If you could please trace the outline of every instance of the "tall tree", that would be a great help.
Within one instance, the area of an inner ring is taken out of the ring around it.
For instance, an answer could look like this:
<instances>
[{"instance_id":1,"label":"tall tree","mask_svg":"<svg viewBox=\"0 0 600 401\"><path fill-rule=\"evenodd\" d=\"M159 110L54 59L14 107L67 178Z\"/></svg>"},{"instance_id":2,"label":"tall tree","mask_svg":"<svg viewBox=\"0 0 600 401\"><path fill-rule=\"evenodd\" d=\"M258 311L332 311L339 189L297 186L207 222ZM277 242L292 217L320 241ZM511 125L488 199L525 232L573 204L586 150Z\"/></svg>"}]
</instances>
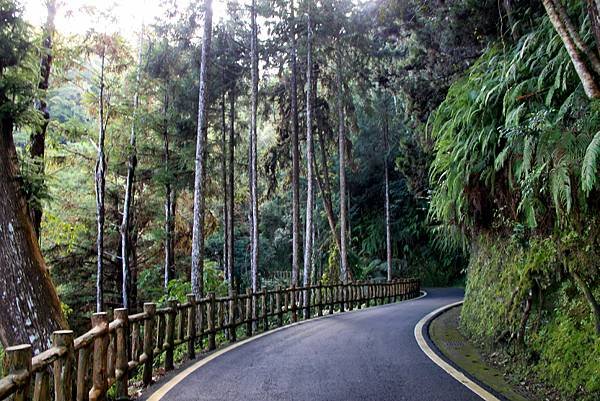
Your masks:
<instances>
[{"instance_id":1,"label":"tall tree","mask_svg":"<svg viewBox=\"0 0 600 401\"><path fill-rule=\"evenodd\" d=\"M0 18L4 25L0 32L0 43L6 44L0 51L0 211L0 294L0 340L3 346L31 343L35 353L45 350L51 343L51 335L53 331L67 327L58 297L43 259L29 214L26 199L24 194L13 135L16 114L30 103L31 97L21 104L18 96L11 91L15 88L22 88L26 86L26 82L14 82L18 77L12 70L18 68L28 50L26 38L27 31L19 9L11 0L0 0ZM11 85L6 84L6 74L9 70L13 75Z\"/></svg>"},{"instance_id":2,"label":"tall tree","mask_svg":"<svg viewBox=\"0 0 600 401\"><path fill-rule=\"evenodd\" d=\"M103 41L99 48L101 61L98 102L98 133L97 154L95 169L96 216L97 229L96 246L97 267L96 288L96 312L102 312L104 305L104 285L103 281L104 269L103 255L104 253L104 235L105 213L106 164L105 145L106 130L108 121L107 114L105 108L105 76L106 50L106 43Z\"/></svg>"},{"instance_id":3,"label":"tall tree","mask_svg":"<svg viewBox=\"0 0 600 401\"><path fill-rule=\"evenodd\" d=\"M230 273L227 266L228 254L228 250L229 220L228 215L229 209L228 194L228 185L227 181L228 177L227 162L228 157L227 152L228 148L227 141L226 108L226 97L227 89L225 85L224 71L223 69L222 79L221 110L221 143L222 147L221 162L221 171L223 194L223 203L222 207L223 211L223 263L224 276L225 280L231 281Z\"/></svg>"},{"instance_id":4,"label":"tall tree","mask_svg":"<svg viewBox=\"0 0 600 401\"><path fill-rule=\"evenodd\" d=\"M385 220L386 242L387 281L392 281L392 248L391 225L390 200L389 162L390 149L389 142L389 133L388 114L387 101L384 105L385 109L383 117L383 130L384 152L384 171L385 193Z\"/></svg>"},{"instance_id":5,"label":"tall tree","mask_svg":"<svg viewBox=\"0 0 600 401\"><path fill-rule=\"evenodd\" d=\"M338 39L335 50L335 69L336 91L337 103L338 125L338 143L339 165L339 193L340 215L339 223L340 227L340 278L343 282L348 280L347 243L347 204L346 197L347 191L345 166L346 168L346 153L345 118L343 93L342 72L342 65L340 44Z\"/></svg>"},{"instance_id":6,"label":"tall tree","mask_svg":"<svg viewBox=\"0 0 600 401\"><path fill-rule=\"evenodd\" d=\"M292 213L292 285L298 285L298 281L300 252L300 209L299 178L300 172L299 161L300 157L299 148L299 126L297 96L297 46L294 1L290 0L291 39L290 57L291 71L291 91L290 95L291 99L292 129Z\"/></svg>"},{"instance_id":7,"label":"tall tree","mask_svg":"<svg viewBox=\"0 0 600 401\"><path fill-rule=\"evenodd\" d=\"M227 216L228 222L227 227L228 231L227 240L227 267L229 279L229 294L232 294L235 285L234 256L234 204L235 198L234 187L235 183L234 180L235 136L235 81L232 81L229 93L229 125L228 158L229 156L228 167L227 189L228 195L227 199L228 203L227 206L228 211Z\"/></svg>"},{"instance_id":8,"label":"tall tree","mask_svg":"<svg viewBox=\"0 0 600 401\"><path fill-rule=\"evenodd\" d=\"M308 9L307 30L307 51L306 96L306 176L307 184L306 207L305 232L304 263L303 287L310 285L310 276L312 264L313 248L313 218L314 206L313 185L314 181L313 172L313 149L314 143L312 129L312 105L313 101L312 94L313 85L312 44L312 34L311 5L309 1ZM308 312L308 291L304 291L304 309L305 319Z\"/></svg>"},{"instance_id":9,"label":"tall tree","mask_svg":"<svg viewBox=\"0 0 600 401\"><path fill-rule=\"evenodd\" d=\"M44 96L49 87L49 81L53 59L52 49L53 47L53 36L55 29L54 21L57 7L56 0L46 0L47 12L47 18L44 27L44 35L42 47L42 52L40 64L40 79L38 87L42 92L43 96L37 101L36 108L42 113L43 119L42 123L34 130L31 136L30 155L36 164L37 173L43 177L45 170L45 144L47 128L50 120L50 115L46 100ZM38 239L40 238L41 224L43 213L43 208L39 201L31 202L31 213L35 232Z\"/></svg>"},{"instance_id":10,"label":"tall tree","mask_svg":"<svg viewBox=\"0 0 600 401\"><path fill-rule=\"evenodd\" d=\"M259 259L258 222L258 196L257 177L258 173L257 166L257 115L258 93L258 75L257 22L256 23L257 11L256 0L252 0L251 9L251 113L250 136L250 164L250 174L251 218L251 287L254 292L258 292L258 263ZM253 309L254 314L256 309L254 304Z\"/></svg>"},{"instance_id":11,"label":"tall tree","mask_svg":"<svg viewBox=\"0 0 600 401\"><path fill-rule=\"evenodd\" d=\"M164 164L166 172L164 208L165 216L165 241L164 246L165 250L164 267L164 275L163 286L166 293L169 283L174 278L175 272L175 260L174 237L176 206L176 191L172 179L171 155L170 146L169 123L168 117L169 107L168 82L165 82L165 90L163 104L163 154Z\"/></svg>"},{"instance_id":12,"label":"tall tree","mask_svg":"<svg viewBox=\"0 0 600 401\"><path fill-rule=\"evenodd\" d=\"M122 303L124 308L130 309L130 299L129 299L131 283L130 260L130 237L132 206L134 199L134 191L135 173L137 164L136 125L136 120L139 103L139 89L142 66L143 43L144 27L142 24L139 41L138 58L135 86L133 100L133 112L129 143L129 154L127 164L127 173L124 200L122 222L120 229L121 241L122 282Z\"/></svg>"},{"instance_id":13,"label":"tall tree","mask_svg":"<svg viewBox=\"0 0 600 401\"><path fill-rule=\"evenodd\" d=\"M203 267L205 250L204 249L204 200L205 196L204 192L205 162L206 147L204 130L206 125L207 75L208 65L210 58L210 51L212 28L212 17L211 0L205 0L204 7L205 16L202 42L198 107L198 113L196 147L195 166L194 193L193 231L192 236L192 258L191 281L192 291L196 298L202 297L203 293Z\"/></svg>"}]
</instances>

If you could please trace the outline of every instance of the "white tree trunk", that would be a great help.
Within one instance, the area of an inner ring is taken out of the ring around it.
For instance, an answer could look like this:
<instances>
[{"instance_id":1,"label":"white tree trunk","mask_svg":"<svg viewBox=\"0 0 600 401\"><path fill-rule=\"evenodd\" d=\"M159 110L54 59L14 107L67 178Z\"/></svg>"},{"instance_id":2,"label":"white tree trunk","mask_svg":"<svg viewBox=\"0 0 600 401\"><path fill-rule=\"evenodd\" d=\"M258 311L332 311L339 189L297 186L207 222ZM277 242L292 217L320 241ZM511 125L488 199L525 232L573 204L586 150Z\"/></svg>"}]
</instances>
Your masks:
<instances>
[{"instance_id":1,"label":"white tree trunk","mask_svg":"<svg viewBox=\"0 0 600 401\"><path fill-rule=\"evenodd\" d=\"M205 162L204 158L205 154L205 139L204 130L206 122L207 74L210 52L212 28L212 17L211 0L205 0L205 13L200 72L196 150L195 161L194 202L192 243L192 259L191 280L192 292L198 300L203 296L203 276L204 250L204 176Z\"/></svg>"},{"instance_id":2,"label":"white tree trunk","mask_svg":"<svg viewBox=\"0 0 600 401\"><path fill-rule=\"evenodd\" d=\"M290 95L291 99L292 129L292 227L292 285L298 285L298 278L300 266L300 208L299 179L300 172L299 161L300 157L299 148L299 127L297 97L297 53L296 26L294 20L294 1L290 0L290 17L292 21L291 46L290 52L291 74L291 91Z\"/></svg>"},{"instance_id":3,"label":"white tree trunk","mask_svg":"<svg viewBox=\"0 0 600 401\"><path fill-rule=\"evenodd\" d=\"M251 11L251 27L252 31L251 38L251 113L250 136L250 174L251 216L251 285L254 292L258 292L258 272L259 250L258 216L257 159L257 114L258 92L258 62L256 10L256 0L252 0ZM253 305L253 315L256 310L255 305Z\"/></svg>"},{"instance_id":4,"label":"white tree trunk","mask_svg":"<svg viewBox=\"0 0 600 401\"><path fill-rule=\"evenodd\" d=\"M99 133L97 155L95 170L96 214L97 228L97 242L96 240L97 262L96 295L96 311L99 312L103 311L104 305L104 296L103 281L104 267L103 263L104 243L105 205L105 190L106 170L105 145L105 133L106 127L105 123L104 108L105 104L104 99L104 90L105 54L103 53L101 57L100 87L99 100Z\"/></svg>"}]
</instances>

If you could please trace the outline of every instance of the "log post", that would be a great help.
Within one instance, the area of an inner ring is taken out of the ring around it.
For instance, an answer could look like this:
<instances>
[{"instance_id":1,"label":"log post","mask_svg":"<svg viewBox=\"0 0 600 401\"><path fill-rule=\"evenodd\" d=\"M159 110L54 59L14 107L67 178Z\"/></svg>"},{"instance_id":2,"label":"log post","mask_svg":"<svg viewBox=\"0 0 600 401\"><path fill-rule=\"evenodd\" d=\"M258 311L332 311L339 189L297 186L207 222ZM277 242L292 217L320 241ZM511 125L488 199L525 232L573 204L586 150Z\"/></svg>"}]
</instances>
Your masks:
<instances>
[{"instance_id":1,"label":"log post","mask_svg":"<svg viewBox=\"0 0 600 401\"><path fill-rule=\"evenodd\" d=\"M208 295L207 313L208 333L208 349L212 350L216 349L215 330L216 307L215 296L215 292L210 292Z\"/></svg>"},{"instance_id":2,"label":"log post","mask_svg":"<svg viewBox=\"0 0 600 401\"><path fill-rule=\"evenodd\" d=\"M291 290L291 297L290 295L291 301L291 317L292 323L293 323L297 322L297 298L296 289L295 285L292 285Z\"/></svg>"},{"instance_id":3,"label":"log post","mask_svg":"<svg viewBox=\"0 0 600 401\"><path fill-rule=\"evenodd\" d=\"M87 401L89 396L88 387L89 373L90 347L84 347L79 349L78 355L77 368L76 397L77 401Z\"/></svg>"},{"instance_id":4,"label":"log post","mask_svg":"<svg viewBox=\"0 0 600 401\"><path fill-rule=\"evenodd\" d=\"M92 373L92 382L93 386L89 393L89 401L105 401L108 387L107 378L107 359L108 337L108 315L104 312L92 314L92 326L98 328L103 331L95 339L94 341Z\"/></svg>"},{"instance_id":5,"label":"log post","mask_svg":"<svg viewBox=\"0 0 600 401\"><path fill-rule=\"evenodd\" d=\"M321 282L319 282L316 289L316 299L315 301L317 305L317 314L319 317L323 315L323 301L322 286Z\"/></svg>"},{"instance_id":6,"label":"log post","mask_svg":"<svg viewBox=\"0 0 600 401\"><path fill-rule=\"evenodd\" d=\"M264 332L269 330L269 326L267 312L267 289L265 286L262 290L261 297L261 315L263 322L263 328Z\"/></svg>"},{"instance_id":7,"label":"log post","mask_svg":"<svg viewBox=\"0 0 600 401\"><path fill-rule=\"evenodd\" d=\"M157 313L156 316L156 321L155 323L156 327L155 329L156 335L154 343L154 348L153 355L159 355L164 350L165 336L166 313Z\"/></svg>"},{"instance_id":8,"label":"log post","mask_svg":"<svg viewBox=\"0 0 600 401\"><path fill-rule=\"evenodd\" d=\"M118 401L129 399L128 394L128 363L127 340L128 318L128 310L125 308L120 308L114 310L115 319L122 323L116 328L116 352L115 373L116 393L116 397Z\"/></svg>"},{"instance_id":9,"label":"log post","mask_svg":"<svg viewBox=\"0 0 600 401\"><path fill-rule=\"evenodd\" d=\"M229 304L229 337L231 342L235 342L237 340L236 325L236 313L237 293L235 290L232 290L231 297Z\"/></svg>"},{"instance_id":10,"label":"log post","mask_svg":"<svg viewBox=\"0 0 600 401\"><path fill-rule=\"evenodd\" d=\"M246 292L246 308L245 312L246 330L246 336L251 338L252 334L252 319L253 315L252 302L253 304L252 289L247 287Z\"/></svg>"},{"instance_id":11,"label":"log post","mask_svg":"<svg viewBox=\"0 0 600 401\"><path fill-rule=\"evenodd\" d=\"M187 349L188 359L195 359L195 351L196 329L196 299L194 294L188 294L186 295L189 306L187 312Z\"/></svg>"},{"instance_id":12,"label":"log post","mask_svg":"<svg viewBox=\"0 0 600 401\"><path fill-rule=\"evenodd\" d=\"M48 371L45 369L36 373L34 386L33 401L46 401L50 400L50 393L49 376Z\"/></svg>"},{"instance_id":13,"label":"log post","mask_svg":"<svg viewBox=\"0 0 600 401\"><path fill-rule=\"evenodd\" d=\"M344 285L347 296L347 301L348 311L352 311L354 307L354 301L353 284L348 282Z\"/></svg>"},{"instance_id":14,"label":"log post","mask_svg":"<svg viewBox=\"0 0 600 401\"><path fill-rule=\"evenodd\" d=\"M24 401L28 399L31 367L32 361L32 347L28 344L24 344L6 348L4 359L4 373L7 375L18 375L23 377L23 380L18 383L19 387L17 391L13 395L12 401Z\"/></svg>"},{"instance_id":15,"label":"log post","mask_svg":"<svg viewBox=\"0 0 600 401\"><path fill-rule=\"evenodd\" d=\"M327 298L329 305L329 313L330 315L333 314L334 310L334 294L332 285L328 285L326 289L327 294Z\"/></svg>"},{"instance_id":16,"label":"log post","mask_svg":"<svg viewBox=\"0 0 600 401\"><path fill-rule=\"evenodd\" d=\"M275 299L276 306L277 312L277 322L279 328L283 325L283 314L281 302L281 293L282 289L281 286L277 286L276 290Z\"/></svg>"},{"instance_id":17,"label":"log post","mask_svg":"<svg viewBox=\"0 0 600 401\"><path fill-rule=\"evenodd\" d=\"M195 325L196 325L197 336L199 340L200 348L204 350L204 337L205 333L204 331L207 324L206 309L207 300L205 299L196 300L197 304L197 312Z\"/></svg>"},{"instance_id":18,"label":"log post","mask_svg":"<svg viewBox=\"0 0 600 401\"><path fill-rule=\"evenodd\" d=\"M152 381L152 373L154 354L154 343L153 345L155 323L156 305L153 303L144 303L143 309L147 316L144 322L144 332L143 349L145 360L143 370L143 384L146 386L150 385Z\"/></svg>"},{"instance_id":19,"label":"log post","mask_svg":"<svg viewBox=\"0 0 600 401\"><path fill-rule=\"evenodd\" d=\"M165 340L162 347L166 350L165 355L164 366L166 371L173 370L174 366L174 346L175 324L177 309L177 300L172 299L167 302L168 310L166 313L166 321Z\"/></svg>"},{"instance_id":20,"label":"log post","mask_svg":"<svg viewBox=\"0 0 600 401\"><path fill-rule=\"evenodd\" d=\"M71 401L73 396L72 389L74 362L74 338L73 331L69 330L62 330L60 331L55 331L52 335L52 339L53 347L62 348L66 350L62 358L57 359L53 364L53 369L55 401Z\"/></svg>"},{"instance_id":21,"label":"log post","mask_svg":"<svg viewBox=\"0 0 600 401\"><path fill-rule=\"evenodd\" d=\"M340 312L344 312L345 310L345 304L346 300L345 287L344 283L341 283L338 287L338 289L340 293Z\"/></svg>"}]
</instances>

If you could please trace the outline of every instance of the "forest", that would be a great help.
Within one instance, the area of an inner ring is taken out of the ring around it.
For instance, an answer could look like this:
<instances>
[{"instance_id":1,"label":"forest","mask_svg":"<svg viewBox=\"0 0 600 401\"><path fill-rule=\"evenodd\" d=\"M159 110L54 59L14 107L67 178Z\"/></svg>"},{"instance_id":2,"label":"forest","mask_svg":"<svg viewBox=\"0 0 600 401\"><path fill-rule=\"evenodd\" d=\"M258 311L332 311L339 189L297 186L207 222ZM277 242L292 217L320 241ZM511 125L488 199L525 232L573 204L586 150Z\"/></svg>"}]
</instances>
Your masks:
<instances>
[{"instance_id":1,"label":"forest","mask_svg":"<svg viewBox=\"0 0 600 401\"><path fill-rule=\"evenodd\" d=\"M55 0L36 1L0 0L0 339L3 346L31 342L38 353L46 348L53 330L68 327L82 334L92 313L121 307L140 312L145 301L186 300L187 293L224 295L263 288L416 277L427 287L466 286L460 329L518 382L534 376L544 399L597 400L600 394L599 174L600 137L600 3L596 0L253 0L160 1L153 19L126 22L116 6ZM88 21L81 31L61 29L70 18ZM38 26L25 16L30 7L45 16Z\"/></svg>"}]
</instances>

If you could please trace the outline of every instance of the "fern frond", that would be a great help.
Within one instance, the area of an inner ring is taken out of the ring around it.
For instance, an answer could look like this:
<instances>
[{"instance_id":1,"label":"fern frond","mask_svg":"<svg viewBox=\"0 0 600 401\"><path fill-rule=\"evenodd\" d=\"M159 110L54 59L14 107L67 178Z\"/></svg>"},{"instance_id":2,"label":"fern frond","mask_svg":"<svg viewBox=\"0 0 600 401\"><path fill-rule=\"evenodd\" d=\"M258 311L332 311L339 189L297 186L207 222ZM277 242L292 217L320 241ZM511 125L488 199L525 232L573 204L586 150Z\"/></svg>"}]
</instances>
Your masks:
<instances>
[{"instance_id":1,"label":"fern frond","mask_svg":"<svg viewBox=\"0 0 600 401\"><path fill-rule=\"evenodd\" d=\"M593 188L597 181L597 171L598 157L600 154L600 132L597 132L588 146L583 159L581 177L582 189L587 195Z\"/></svg>"}]
</instances>

